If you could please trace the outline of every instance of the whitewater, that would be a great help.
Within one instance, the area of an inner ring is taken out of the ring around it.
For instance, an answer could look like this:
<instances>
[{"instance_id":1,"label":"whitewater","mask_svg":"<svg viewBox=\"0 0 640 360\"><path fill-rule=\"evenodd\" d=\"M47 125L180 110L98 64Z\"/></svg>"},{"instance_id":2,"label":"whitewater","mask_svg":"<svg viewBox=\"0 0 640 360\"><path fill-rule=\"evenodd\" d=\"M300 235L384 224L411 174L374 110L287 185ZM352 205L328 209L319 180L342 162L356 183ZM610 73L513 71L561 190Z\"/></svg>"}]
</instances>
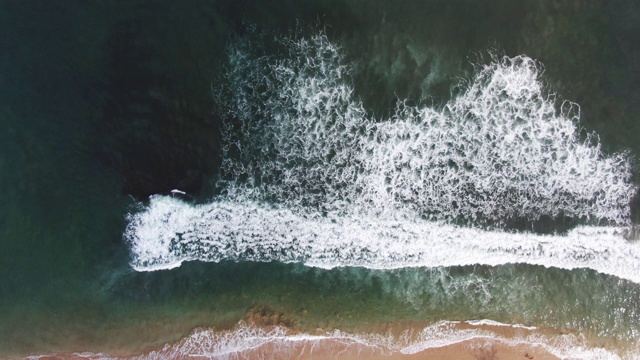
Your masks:
<instances>
[{"instance_id":1,"label":"whitewater","mask_svg":"<svg viewBox=\"0 0 640 360\"><path fill-rule=\"evenodd\" d=\"M640 244L626 240L622 233L630 223L629 201L637 190L631 182L630 158L626 153L603 155L597 136L579 128L579 107L545 91L540 63L523 55L512 58L492 56L490 64L475 64L475 74L452 90L452 99L441 107L411 106L400 100L392 117L382 120L369 117L350 84L351 65L347 63L340 47L321 32L311 37L292 37L279 40L280 50L268 56L257 42L246 37L236 39L228 48L229 63L224 83L213 92L218 106L228 118L223 131L223 161L220 184L224 191L210 203L196 205L168 196L153 196L140 211L130 214L124 237L132 252L131 266L139 272L175 268L185 261L275 261L327 268L351 266L378 269L521 263L566 269L585 268L640 283ZM544 216L551 218L567 217L583 224L560 236L508 231L505 224L520 219L533 222Z\"/></svg>"},{"instance_id":2,"label":"whitewater","mask_svg":"<svg viewBox=\"0 0 640 360\"><path fill-rule=\"evenodd\" d=\"M538 235L527 233L513 233L461 227L429 221L390 221L353 217L347 218L303 217L289 210L270 209L255 204L223 202L195 206L170 197L157 196L152 198L148 209L133 219L129 227L134 270L145 271L174 268L184 261L197 260L218 262L223 260L298 263L327 269L345 266L363 267L374 269L391 269L407 267L437 267L479 264L492 265L523 263L566 269L585 268L640 283L640 244L623 239L621 229L613 227L579 227L564 235Z\"/></svg>"}]
</instances>

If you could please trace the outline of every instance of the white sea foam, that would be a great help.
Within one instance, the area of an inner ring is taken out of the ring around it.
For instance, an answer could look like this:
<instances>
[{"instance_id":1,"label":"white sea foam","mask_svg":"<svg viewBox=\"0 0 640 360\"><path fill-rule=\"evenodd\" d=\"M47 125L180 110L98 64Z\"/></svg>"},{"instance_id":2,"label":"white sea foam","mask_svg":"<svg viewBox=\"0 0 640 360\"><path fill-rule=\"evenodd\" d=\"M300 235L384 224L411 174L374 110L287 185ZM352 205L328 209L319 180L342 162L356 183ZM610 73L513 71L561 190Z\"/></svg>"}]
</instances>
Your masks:
<instances>
[{"instance_id":1,"label":"white sea foam","mask_svg":"<svg viewBox=\"0 0 640 360\"><path fill-rule=\"evenodd\" d=\"M516 324L507 324L487 319L483 319L481 320L473 320L465 321L466 323L477 326L485 325L494 326L504 326L516 328L521 328L529 330L536 330L537 328L538 327L524 326L526 325Z\"/></svg>"},{"instance_id":2,"label":"white sea foam","mask_svg":"<svg viewBox=\"0 0 640 360\"><path fill-rule=\"evenodd\" d=\"M130 216L125 236L133 253L132 266L138 270L168 269L186 260L238 260L300 262L316 267L359 266L380 269L420 266L525 263L565 268L589 268L640 283L638 245L627 243L610 228L580 228L565 236L540 236L460 228L442 222L462 218L472 223L490 221L495 225L516 218L536 219L543 215L603 220L620 224L629 222L629 200L636 189L630 184L630 166L625 155L604 156L593 133L581 142L577 125L577 106L566 102L559 113L554 109L554 97L544 95L537 62L524 56L496 60L481 67L461 92L442 108L412 107L400 103L394 116L386 121L369 120L349 81L349 70L339 48L322 33L308 38L288 38L280 41L282 49L280 56L257 56L252 43L242 38L229 48L228 83L216 97L229 119L223 129L223 167L225 194L209 204L194 206L167 197L155 196L144 210Z\"/></svg>"},{"instance_id":3,"label":"white sea foam","mask_svg":"<svg viewBox=\"0 0 640 360\"><path fill-rule=\"evenodd\" d=\"M492 231L454 226L447 221L462 218L473 224L488 222L497 226L512 219L562 215L584 220L603 220L621 225L629 222L629 201L635 190L630 181L630 167L626 154L602 155L596 134L582 134L577 124L579 107L565 101L557 112L554 96L545 94L537 62L525 56L499 59L478 68L476 74L449 103L439 108L407 105L401 101L392 117L382 120L369 118L350 84L349 71L339 47L322 34L307 38L282 39L280 56L256 55L259 51L245 38L230 46L227 85L218 93L217 100L229 118L223 130L223 167L225 194L208 204L195 205L167 196L152 196L147 207L129 217L125 237L132 251L132 267L139 271L169 269L191 259L216 262L225 260L297 263L323 268L352 266L375 269L521 263L566 269L585 268L640 283L640 244L626 241L617 227L579 227L562 236ZM284 329L262 330L243 327L232 333L196 332L180 344L140 357L151 359L183 354L219 358L239 358L244 351L273 343L285 356L293 344L312 344L330 338L348 346L409 353L471 339L496 339L497 335L480 329L462 330L442 324L425 329L418 341L337 332L325 335L289 334ZM509 344L524 343L542 347L561 358L605 359L618 357L602 349L589 348L574 337L499 339ZM475 325L497 325L482 320Z\"/></svg>"},{"instance_id":4,"label":"white sea foam","mask_svg":"<svg viewBox=\"0 0 640 360\"><path fill-rule=\"evenodd\" d=\"M217 98L219 107L226 110L228 119L223 132L223 167L229 194L283 204L292 209L312 207L321 211L380 215L384 217L425 217L438 220L463 219L473 222L500 224L511 219L537 219L541 216L566 216L579 219L603 220L621 224L629 222L629 202L634 193L629 162L626 154L602 155L597 135L583 132L578 128L579 106L568 101L558 105L554 96L546 94L540 76L540 64L525 56L496 58L488 65L477 66L476 73L468 82L459 86L459 94L442 107L410 106L400 100L394 115L389 119L375 120L368 117L361 102L356 97L349 78L350 67L346 65L340 48L321 33L309 38L287 38L280 41L283 50L277 55L256 55L256 46L246 39L240 39L230 47L227 85Z\"/></svg>"},{"instance_id":5,"label":"white sea foam","mask_svg":"<svg viewBox=\"0 0 640 360\"><path fill-rule=\"evenodd\" d=\"M497 265L512 263L525 263L565 269L586 268L640 283L640 243L626 241L617 227L578 227L565 236L502 232L460 227L424 220L389 220L361 217L302 216L286 209L279 209L258 204L220 201L202 205L194 205L166 196L154 196L145 210L130 216L125 236L130 245L133 257L131 265L140 272L177 267L184 261L195 260L218 262L224 260L299 263L322 268L351 266L375 269L390 269L408 267L435 267L480 264Z\"/></svg>"},{"instance_id":6,"label":"white sea foam","mask_svg":"<svg viewBox=\"0 0 640 360\"><path fill-rule=\"evenodd\" d=\"M288 359L297 357L302 353L310 354L320 353L324 356L357 355L364 357L373 355L414 354L430 349L442 347L468 341L472 347L479 348L497 342L512 346L524 345L531 349L542 349L562 359L621 359L620 355L605 349L589 345L588 341L583 338L572 335L547 335L531 333L516 334L512 337L502 336L489 329L467 328L459 328L456 322L443 321L427 327L418 332L406 331L402 335L356 334L340 331L320 332L316 335L305 333L294 333L287 329L278 327L265 329L240 325L232 331L197 330L177 344L165 345L163 349L127 358L141 360L191 358L230 359L243 359L249 356L253 359L268 358ZM103 354L82 353L75 354L78 358L93 359L124 359ZM634 354L624 354L622 358L634 359Z\"/></svg>"}]
</instances>

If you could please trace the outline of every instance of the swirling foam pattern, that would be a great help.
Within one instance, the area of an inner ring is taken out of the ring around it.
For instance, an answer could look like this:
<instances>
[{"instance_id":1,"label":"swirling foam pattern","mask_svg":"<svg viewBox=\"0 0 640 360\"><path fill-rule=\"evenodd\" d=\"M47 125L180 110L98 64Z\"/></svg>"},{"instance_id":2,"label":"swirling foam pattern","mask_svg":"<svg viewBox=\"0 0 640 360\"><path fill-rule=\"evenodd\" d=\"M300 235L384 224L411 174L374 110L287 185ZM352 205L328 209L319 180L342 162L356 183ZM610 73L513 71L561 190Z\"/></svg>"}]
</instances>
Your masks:
<instances>
[{"instance_id":1,"label":"swirling foam pattern","mask_svg":"<svg viewBox=\"0 0 640 360\"><path fill-rule=\"evenodd\" d=\"M317 267L358 266L380 269L425 266L431 267L474 264L528 263L563 268L589 268L640 283L640 245L626 242L615 228L579 228L564 236L541 236L447 226L451 219L467 219L471 224L487 222L498 226L509 219L564 215L580 219L625 224L629 221L629 201L635 190L630 181L630 166L626 154L603 156L595 134L582 140L576 122L579 111L577 105L565 102L557 112L553 96L544 95L537 62L524 56L499 59L478 68L476 74L449 103L439 109L399 104L393 117L384 121L368 118L349 81L350 69L338 47L322 33L308 38L281 39L279 55L257 55L265 51L243 38L230 46L226 86L216 93L217 103L229 118L223 130L223 171L226 193L207 205L194 205L156 195L142 212L130 215L125 237L132 250L132 266L139 271L172 268L187 260L219 261L232 260L298 262Z\"/></svg>"},{"instance_id":2,"label":"swirling foam pattern","mask_svg":"<svg viewBox=\"0 0 640 360\"><path fill-rule=\"evenodd\" d=\"M388 216L418 216L441 220L456 219L497 224L516 218L538 219L542 215L553 217L561 215L586 220L603 220L621 224L629 222L629 202L635 190L630 181L630 166L626 154L602 155L596 134L584 134L582 141L577 124L579 109L576 104L564 102L556 112L554 96L544 93L537 62L525 56L497 59L488 65L478 67L475 75L455 98L440 109L399 104L394 115L388 120L378 121L368 118L349 81L349 72L339 48L322 33L308 39L286 39L281 42L284 56L258 56L248 40L242 40L230 48L227 94L217 99L231 119L225 126L224 169L231 193L251 194L250 198L284 203L288 208L312 206L327 211L376 213Z\"/></svg>"}]
</instances>

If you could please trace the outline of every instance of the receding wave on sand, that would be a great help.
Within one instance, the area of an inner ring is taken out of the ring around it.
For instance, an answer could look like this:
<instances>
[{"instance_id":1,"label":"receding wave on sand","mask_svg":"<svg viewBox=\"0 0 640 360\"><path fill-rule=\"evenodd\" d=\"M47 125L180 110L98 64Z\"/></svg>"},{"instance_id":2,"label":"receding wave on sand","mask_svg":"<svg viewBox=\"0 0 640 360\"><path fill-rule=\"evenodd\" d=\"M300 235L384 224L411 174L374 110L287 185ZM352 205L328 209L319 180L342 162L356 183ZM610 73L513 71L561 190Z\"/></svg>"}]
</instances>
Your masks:
<instances>
[{"instance_id":1,"label":"receding wave on sand","mask_svg":"<svg viewBox=\"0 0 640 360\"><path fill-rule=\"evenodd\" d=\"M638 344L624 344L603 342L595 345L584 337L549 329L541 329L515 324L505 324L490 320L471 321L442 321L426 326L422 323L390 323L371 325L370 332L317 329L313 331L304 332L277 325L261 326L243 321L230 330L198 329L177 343L165 345L162 349L126 356L112 356L107 353L78 353L29 357L29 359L133 359L137 360L202 358L207 359L308 359L316 358L347 359L361 358L378 359L422 359L427 358L450 359L480 359L509 358L546 359L635 359Z\"/></svg>"}]
</instances>

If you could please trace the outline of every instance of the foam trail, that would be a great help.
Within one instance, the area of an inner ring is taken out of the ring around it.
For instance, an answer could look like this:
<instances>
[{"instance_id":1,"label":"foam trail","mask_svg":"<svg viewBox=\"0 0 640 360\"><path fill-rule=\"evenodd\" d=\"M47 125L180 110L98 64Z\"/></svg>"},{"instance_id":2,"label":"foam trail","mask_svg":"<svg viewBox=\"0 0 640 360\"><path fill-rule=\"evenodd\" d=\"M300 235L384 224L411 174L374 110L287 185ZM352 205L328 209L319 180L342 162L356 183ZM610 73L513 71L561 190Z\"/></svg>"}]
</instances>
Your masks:
<instances>
[{"instance_id":1,"label":"foam trail","mask_svg":"<svg viewBox=\"0 0 640 360\"><path fill-rule=\"evenodd\" d=\"M501 326L509 326L515 328L521 328L529 330L536 330L537 328L538 327L524 326L526 325L516 324L508 324L502 323L492 320L487 319L484 319L480 320L470 320L465 322L472 325L480 325Z\"/></svg>"},{"instance_id":2,"label":"foam trail","mask_svg":"<svg viewBox=\"0 0 640 360\"><path fill-rule=\"evenodd\" d=\"M571 335L544 335L516 329L515 336L507 337L494 332L492 328L473 327L469 328L459 327L460 322L441 321L417 331L406 331L399 335L357 334L340 331L321 332L317 334L297 333L285 328L277 327L266 329L240 325L231 331L219 332L212 330L197 330L177 344L165 345L163 349L132 357L112 357L106 354L76 353L74 358L87 359L134 359L139 360L197 358L222 359L267 358L289 359L298 358L303 354L334 358L372 357L381 358L386 355L401 354L408 355L421 353L427 350L467 342L471 351L475 348L481 348L493 343L500 343L510 346L525 346L530 349L540 349L563 359L622 359L619 355L603 348L590 346L585 339ZM624 359L633 357L622 355Z\"/></svg>"},{"instance_id":3,"label":"foam trail","mask_svg":"<svg viewBox=\"0 0 640 360\"><path fill-rule=\"evenodd\" d=\"M203 205L192 205L167 196L153 196L146 210L130 216L125 235L133 254L132 267L138 271L149 271L177 267L184 261L195 260L218 262L224 260L299 263L322 268L353 266L374 269L391 269L407 267L435 267L479 264L496 265L511 263L524 263L565 269L586 268L640 283L640 243L626 241L617 227L578 227L564 236L542 235L493 231L462 227L422 220L382 220L378 218L302 216L286 209L278 209L248 202L244 203L221 201Z\"/></svg>"}]
</instances>

